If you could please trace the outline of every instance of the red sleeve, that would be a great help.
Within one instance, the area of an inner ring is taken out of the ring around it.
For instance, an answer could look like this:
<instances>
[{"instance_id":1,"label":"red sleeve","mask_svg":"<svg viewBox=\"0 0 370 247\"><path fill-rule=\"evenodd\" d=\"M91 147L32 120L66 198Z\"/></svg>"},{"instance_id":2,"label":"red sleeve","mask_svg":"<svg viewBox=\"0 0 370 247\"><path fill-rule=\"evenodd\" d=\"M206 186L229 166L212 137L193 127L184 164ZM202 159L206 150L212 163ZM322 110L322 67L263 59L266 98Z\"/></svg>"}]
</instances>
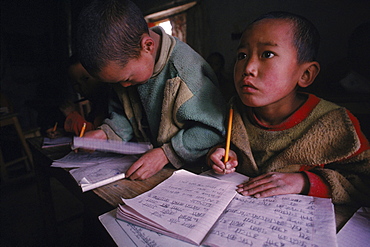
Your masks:
<instances>
[{"instance_id":1,"label":"red sleeve","mask_svg":"<svg viewBox=\"0 0 370 247\"><path fill-rule=\"evenodd\" d=\"M359 149L353 155L348 158L350 158L357 155L370 148L369 142L361 130L360 124L358 120L351 112L347 110L347 112L355 128L357 134L360 140L361 145Z\"/></svg>"},{"instance_id":2,"label":"red sleeve","mask_svg":"<svg viewBox=\"0 0 370 247\"><path fill-rule=\"evenodd\" d=\"M66 118L64 125L64 128L66 132L69 132L73 133L77 136L78 136L81 130L84 123L86 123L86 131L89 131L94 129L94 127L92 123L86 121L77 111L73 111L73 112L69 114Z\"/></svg>"},{"instance_id":3,"label":"red sleeve","mask_svg":"<svg viewBox=\"0 0 370 247\"><path fill-rule=\"evenodd\" d=\"M309 189L308 196L311 196L325 198L330 198L331 196L331 191L329 187L325 181L318 175L310 172L308 171L302 171L307 175L309 182L310 187Z\"/></svg>"}]
</instances>

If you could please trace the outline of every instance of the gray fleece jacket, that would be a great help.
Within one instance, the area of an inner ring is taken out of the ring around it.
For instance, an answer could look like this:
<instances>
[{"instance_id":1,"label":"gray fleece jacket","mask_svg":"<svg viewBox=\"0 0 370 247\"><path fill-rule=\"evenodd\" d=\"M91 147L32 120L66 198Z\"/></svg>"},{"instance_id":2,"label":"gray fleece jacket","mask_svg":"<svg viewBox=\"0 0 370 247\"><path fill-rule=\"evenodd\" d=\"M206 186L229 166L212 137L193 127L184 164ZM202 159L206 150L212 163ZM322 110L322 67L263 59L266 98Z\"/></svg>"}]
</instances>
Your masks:
<instances>
[{"instance_id":1,"label":"gray fleece jacket","mask_svg":"<svg viewBox=\"0 0 370 247\"><path fill-rule=\"evenodd\" d=\"M150 141L154 147L161 147L170 161L175 167L179 168L189 162L194 162L206 154L211 147L223 141L226 104L218 88L217 78L206 61L186 44L167 34L160 28L151 29L161 35L161 47L159 59L155 65L153 76L146 83L142 85L125 88L118 84L114 86L120 102L112 102L111 107L112 111L111 115L100 128L105 131L109 139L144 141Z\"/></svg>"}]
</instances>

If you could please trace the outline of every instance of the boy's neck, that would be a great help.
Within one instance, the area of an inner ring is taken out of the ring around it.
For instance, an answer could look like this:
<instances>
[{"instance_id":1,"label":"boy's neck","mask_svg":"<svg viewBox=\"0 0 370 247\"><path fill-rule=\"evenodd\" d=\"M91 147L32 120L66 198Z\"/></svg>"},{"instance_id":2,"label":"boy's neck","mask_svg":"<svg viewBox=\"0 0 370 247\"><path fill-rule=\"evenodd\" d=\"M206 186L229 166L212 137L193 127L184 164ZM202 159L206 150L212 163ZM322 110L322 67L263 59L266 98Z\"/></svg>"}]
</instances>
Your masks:
<instances>
[{"instance_id":1,"label":"boy's neck","mask_svg":"<svg viewBox=\"0 0 370 247\"><path fill-rule=\"evenodd\" d=\"M158 34L151 30L149 30L149 36L153 39L155 43L154 50L155 62L157 62L159 58L161 49L161 43L162 37Z\"/></svg>"},{"instance_id":2,"label":"boy's neck","mask_svg":"<svg viewBox=\"0 0 370 247\"><path fill-rule=\"evenodd\" d=\"M279 104L271 106L259 107L253 108L253 112L256 118L262 125L267 126L272 126L280 124L286 120L288 118L303 105L307 98L305 95L297 94L296 95L290 102L290 104L285 103L280 105Z\"/></svg>"}]
</instances>

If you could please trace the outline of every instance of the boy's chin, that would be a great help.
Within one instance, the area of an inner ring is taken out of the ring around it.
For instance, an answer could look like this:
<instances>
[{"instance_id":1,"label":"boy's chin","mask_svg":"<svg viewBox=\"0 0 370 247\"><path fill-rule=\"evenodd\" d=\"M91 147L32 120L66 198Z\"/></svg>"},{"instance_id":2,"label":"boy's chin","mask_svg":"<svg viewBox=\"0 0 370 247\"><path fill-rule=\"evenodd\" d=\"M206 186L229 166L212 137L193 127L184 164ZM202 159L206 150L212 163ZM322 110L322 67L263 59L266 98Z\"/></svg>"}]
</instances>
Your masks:
<instances>
[{"instance_id":1,"label":"boy's chin","mask_svg":"<svg viewBox=\"0 0 370 247\"><path fill-rule=\"evenodd\" d=\"M244 96L240 98L243 104L248 107L253 107L253 108L257 107L261 107L262 105L257 102L256 102L251 99L249 98L251 97L248 97Z\"/></svg>"}]
</instances>

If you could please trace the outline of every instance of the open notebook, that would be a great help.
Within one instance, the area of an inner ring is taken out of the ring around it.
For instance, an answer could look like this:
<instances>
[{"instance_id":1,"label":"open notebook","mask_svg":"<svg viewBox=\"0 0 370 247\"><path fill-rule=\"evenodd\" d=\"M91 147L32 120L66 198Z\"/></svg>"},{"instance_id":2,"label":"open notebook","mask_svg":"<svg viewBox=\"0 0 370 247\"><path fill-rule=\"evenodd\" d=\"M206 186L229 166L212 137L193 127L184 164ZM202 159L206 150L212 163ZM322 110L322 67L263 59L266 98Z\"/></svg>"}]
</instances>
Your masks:
<instances>
[{"instance_id":1,"label":"open notebook","mask_svg":"<svg viewBox=\"0 0 370 247\"><path fill-rule=\"evenodd\" d=\"M120 205L116 214L117 218L147 229L196 245L221 246L290 246L294 245L305 246L337 246L335 222L333 205L330 199L318 198L299 195L285 195L259 199L240 195L236 193L235 183L194 174L183 170L175 171L172 176L151 190L131 199L123 199L124 205Z\"/></svg>"}]
</instances>

